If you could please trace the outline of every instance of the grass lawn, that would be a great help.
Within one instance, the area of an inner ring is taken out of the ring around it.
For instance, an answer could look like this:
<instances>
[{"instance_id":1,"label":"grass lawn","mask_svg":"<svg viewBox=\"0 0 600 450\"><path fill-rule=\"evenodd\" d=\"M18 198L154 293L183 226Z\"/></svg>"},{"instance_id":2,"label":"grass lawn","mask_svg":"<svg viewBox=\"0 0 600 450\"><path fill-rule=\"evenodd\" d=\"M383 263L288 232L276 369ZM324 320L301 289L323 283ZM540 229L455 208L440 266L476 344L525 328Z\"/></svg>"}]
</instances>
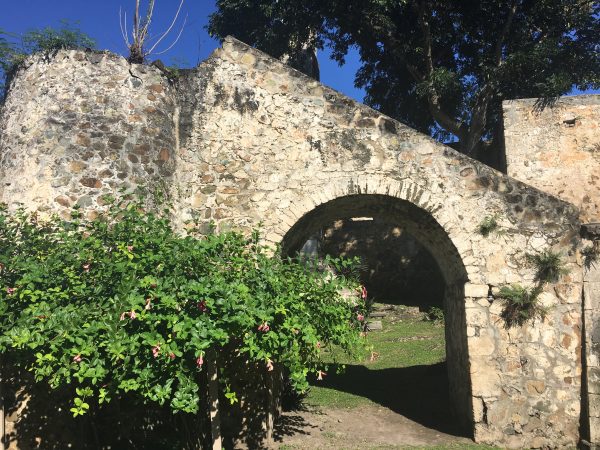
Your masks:
<instances>
[{"instance_id":1,"label":"grass lawn","mask_svg":"<svg viewBox=\"0 0 600 450\"><path fill-rule=\"evenodd\" d=\"M366 343L370 348L356 362L329 348L325 361L330 363L327 376L321 381L313 380L308 394L303 403L314 408L317 413L340 418L338 423L351 424L349 429L339 432L334 418L331 423L318 419L314 422L322 425L320 441L286 443L279 450L297 450L309 448L340 449L356 448L374 450L490 450L498 448L469 442L463 438L459 444L449 439L447 444L426 446L380 445L376 436L379 431L370 434L368 439L359 431L363 425L382 430L393 430L390 426L377 421L399 414L413 421L390 421L391 427L400 426L403 431L414 436L421 432L422 426L430 429L428 436L436 436L436 432L457 436L464 436L455 424L450 409L445 359L444 323L436 323L404 314L397 308L383 319L383 330L366 333ZM338 374L332 361L345 365L345 371ZM369 420L365 414L377 414L376 411L387 411L374 420ZM386 441L402 443L404 439L391 437ZM371 350L377 354L376 358L371 359ZM434 437L431 442L444 442ZM403 442L416 442L413 437Z\"/></svg>"},{"instance_id":2,"label":"grass lawn","mask_svg":"<svg viewBox=\"0 0 600 450\"><path fill-rule=\"evenodd\" d=\"M378 356L374 361L370 360L371 353L367 351L359 361L353 361L336 354L333 348L327 357L329 363L334 360L334 355L338 356L338 360L346 365L346 372L336 375L336 365L331 365L324 381L314 381L306 400L308 404L324 407L353 408L370 403L380 403L378 391L391 389L396 390L398 384L421 372L439 373L445 357L444 324L438 324L418 318L400 319L394 315L383 319L383 331L367 332L366 342Z\"/></svg>"}]
</instances>

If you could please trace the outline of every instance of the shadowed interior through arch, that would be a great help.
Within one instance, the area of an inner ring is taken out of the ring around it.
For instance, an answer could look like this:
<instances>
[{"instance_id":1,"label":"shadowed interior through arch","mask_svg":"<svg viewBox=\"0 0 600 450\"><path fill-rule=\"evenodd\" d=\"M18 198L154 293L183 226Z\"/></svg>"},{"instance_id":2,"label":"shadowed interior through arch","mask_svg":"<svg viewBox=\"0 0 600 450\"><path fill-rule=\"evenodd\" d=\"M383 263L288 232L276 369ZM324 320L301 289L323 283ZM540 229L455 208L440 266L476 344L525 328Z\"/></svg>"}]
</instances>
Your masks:
<instances>
[{"instance_id":1,"label":"shadowed interior through arch","mask_svg":"<svg viewBox=\"0 0 600 450\"><path fill-rule=\"evenodd\" d=\"M472 433L472 417L471 394L464 300L464 284L468 280L466 270L459 253L447 233L429 212L409 202L392 196L373 194L356 194L338 198L322 204L300 218L285 235L281 247L283 256L293 256L297 254L308 239L323 226L339 218L366 217L378 218L398 225L415 237L431 254L435 260L444 279L444 307L446 322L445 331L448 378L452 412L458 419L459 427L468 433Z\"/></svg>"}]
</instances>

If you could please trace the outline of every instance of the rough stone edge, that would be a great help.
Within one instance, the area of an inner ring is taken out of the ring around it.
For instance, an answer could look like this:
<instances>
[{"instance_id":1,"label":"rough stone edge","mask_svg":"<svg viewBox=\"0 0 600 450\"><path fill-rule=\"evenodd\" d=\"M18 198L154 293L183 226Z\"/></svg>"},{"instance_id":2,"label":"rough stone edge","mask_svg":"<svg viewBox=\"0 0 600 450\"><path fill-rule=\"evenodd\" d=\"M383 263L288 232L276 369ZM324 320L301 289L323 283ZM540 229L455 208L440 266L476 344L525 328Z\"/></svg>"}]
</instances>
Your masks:
<instances>
[{"instance_id":1,"label":"rough stone edge","mask_svg":"<svg viewBox=\"0 0 600 450\"><path fill-rule=\"evenodd\" d=\"M581 95L577 95L561 96L555 99L550 99L550 103L545 107L551 109L558 105L563 105L563 104L571 106L586 105L600 105L600 94L583 94ZM509 108L520 105L525 106L532 107L539 103L542 99L538 98L524 98L520 99L508 99L503 101L502 104L503 109Z\"/></svg>"},{"instance_id":2,"label":"rough stone edge","mask_svg":"<svg viewBox=\"0 0 600 450\"><path fill-rule=\"evenodd\" d=\"M21 74L29 69L35 62L40 61L49 64L61 54L80 53L88 55L96 55L110 59L114 61L122 60L129 65L132 69L141 66L145 67L152 70L156 70L168 80L168 76L155 64L158 60L147 63L130 63L124 56L109 50L102 50L86 48L68 48L49 51L40 51L30 54L13 68L7 78L7 83L5 87L4 97L4 101L0 103L0 117L2 114L3 107L10 93L14 80L21 76ZM99 63L100 61L95 62L86 57L87 61L93 64Z\"/></svg>"},{"instance_id":3,"label":"rough stone edge","mask_svg":"<svg viewBox=\"0 0 600 450\"><path fill-rule=\"evenodd\" d=\"M262 51L255 48L229 35L223 39L221 46L213 51L206 60L199 64L196 69L199 69L212 60L220 57L221 53L226 53L225 44L229 44L241 51L250 53L264 62L271 65L277 65L288 73L290 77L304 79L306 84L310 84L321 87L325 93L352 105L370 115L382 116L394 123L400 129L409 130L418 134L436 147L444 158L458 160L472 164L479 174L490 173L497 177L504 179L525 192L535 193L538 197L547 199L555 204L564 206L570 212L570 216L577 222L577 229L579 223L576 219L579 215L579 209L573 204L507 175L481 162L459 152L437 141L431 137L410 127L409 126L378 111L310 77Z\"/></svg>"},{"instance_id":4,"label":"rough stone edge","mask_svg":"<svg viewBox=\"0 0 600 450\"><path fill-rule=\"evenodd\" d=\"M227 43L240 51L250 53L268 65L275 65L287 73L289 77L303 79L306 85L317 86L323 89L324 93L362 111L367 115L375 115L384 117L393 123L400 130L406 130L416 133L422 138L434 146L439 152L441 157L473 165L479 175L489 174L509 182L523 192L534 194L540 199L544 199L558 206L563 206L571 218L570 223L577 222L577 229L579 223L576 219L579 215L579 210L575 205L500 172L437 141L431 137L412 128L338 91L319 82L262 51L254 48L231 36L227 36L222 42L221 46L217 48L203 61L194 68L186 69L184 73L191 74L208 70L219 59L223 59L223 55L228 53L225 47ZM154 70L169 82L169 78L157 65L147 64L131 64L121 55L105 50L71 49L45 53L36 53L28 57L17 70L13 79L17 78L32 65L34 61L43 58L45 63L49 63L61 54L78 52L99 55L115 60L122 60L133 69L139 66L143 66L145 70ZM4 105L0 105L0 120L5 112ZM10 92L10 85L7 90L7 99ZM600 102L600 96L591 95L590 97L597 97ZM494 192L494 188L489 190Z\"/></svg>"}]
</instances>

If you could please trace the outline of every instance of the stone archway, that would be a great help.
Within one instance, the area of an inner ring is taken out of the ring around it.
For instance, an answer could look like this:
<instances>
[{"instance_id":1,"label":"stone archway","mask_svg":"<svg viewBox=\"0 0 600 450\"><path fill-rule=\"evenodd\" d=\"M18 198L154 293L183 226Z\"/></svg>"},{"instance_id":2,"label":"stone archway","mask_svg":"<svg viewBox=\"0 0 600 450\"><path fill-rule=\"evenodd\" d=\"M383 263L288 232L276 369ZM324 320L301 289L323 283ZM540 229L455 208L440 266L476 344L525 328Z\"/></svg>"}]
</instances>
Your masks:
<instances>
[{"instance_id":1,"label":"stone archway","mask_svg":"<svg viewBox=\"0 0 600 450\"><path fill-rule=\"evenodd\" d=\"M321 204L303 216L287 231L282 241L282 252L286 255L292 255L299 251L305 241L323 224L341 217L345 218L360 216L379 218L397 224L405 229L421 243L433 255L444 278L444 297L446 354L451 407L457 422L461 429L471 434L473 430L472 401L469 364L464 292L464 286L468 279L466 270L459 253L446 232L429 212L408 201L388 195L374 194L356 194L339 197Z\"/></svg>"},{"instance_id":2,"label":"stone archway","mask_svg":"<svg viewBox=\"0 0 600 450\"><path fill-rule=\"evenodd\" d=\"M581 382L581 262L575 255L580 244L578 214L573 206L481 164L384 115L330 89L247 45L230 38L196 69L184 73L174 85L155 68L129 65L123 58L65 50L48 59L35 56L17 75L0 116L0 199L15 209L20 203L31 209L68 215L70 205L77 203L90 218L104 207L103 196L141 185L162 185L172 193L174 221L183 229L192 220L207 228L249 230L260 226L266 242L279 245L292 228L308 222L312 211L325 211L328 204L350 208L357 199L370 198L371 206L411 221L413 232L418 233L443 265L445 283L455 286L453 297L463 299L464 326L457 332L468 344L457 346L458 360L468 361L475 440L512 447L574 445L579 438ZM536 271L526 263L526 256L544 251L560 252L571 274L546 286L540 300L550 309L546 319L507 330L501 319L502 301L494 297L501 287L516 284L531 287ZM477 228L486 217L496 217L500 233L483 236ZM99 82L89 83L90 72Z\"/></svg>"}]
</instances>

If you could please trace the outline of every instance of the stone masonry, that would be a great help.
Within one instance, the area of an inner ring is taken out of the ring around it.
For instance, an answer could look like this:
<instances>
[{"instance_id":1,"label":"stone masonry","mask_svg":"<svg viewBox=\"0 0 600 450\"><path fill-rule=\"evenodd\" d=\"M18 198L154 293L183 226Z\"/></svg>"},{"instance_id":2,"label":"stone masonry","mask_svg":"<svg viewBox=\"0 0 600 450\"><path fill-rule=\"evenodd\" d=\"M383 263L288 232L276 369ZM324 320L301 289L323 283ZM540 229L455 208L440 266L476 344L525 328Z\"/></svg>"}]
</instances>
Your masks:
<instances>
[{"instance_id":1,"label":"stone masonry","mask_svg":"<svg viewBox=\"0 0 600 450\"><path fill-rule=\"evenodd\" d=\"M505 140L508 174L575 204L580 208L580 220L585 223L599 223L600 217L600 94L574 97L565 97L546 105L535 99L516 100L505 102L503 106L505 131ZM586 440L594 445L600 445L600 267L596 256L600 248L600 234L596 225L584 227L583 235L589 252L585 259L583 303L585 337L584 341L583 406L582 434Z\"/></svg>"},{"instance_id":2,"label":"stone masonry","mask_svg":"<svg viewBox=\"0 0 600 450\"><path fill-rule=\"evenodd\" d=\"M531 185L568 201L580 208L582 222L600 222L600 95L585 95L587 96L565 97L545 106L535 99L516 100L504 102L503 109L505 132L505 143L508 174Z\"/></svg>"},{"instance_id":3,"label":"stone masonry","mask_svg":"<svg viewBox=\"0 0 600 450\"><path fill-rule=\"evenodd\" d=\"M479 442L515 447L566 447L578 444L581 407L582 260L579 256L579 212L573 205L476 162L397 122L330 89L254 49L230 38L203 63L172 82L155 67L128 64L122 57L74 50L30 58L12 83L0 119L0 199L14 209L18 206L66 215L70 206L78 203L91 218L103 206L102 195L143 186L168 189L175 207L175 220L183 232L188 220L247 231L260 225L265 242L282 245L283 252L293 253L322 226L341 217L373 217L395 224L411 233L437 260L445 284L446 336L450 389L456 414ZM569 272L555 284L547 285L541 299L550 310L546 318L507 330L500 316L504 301L495 297L500 287L510 284L533 285L534 268L526 263L526 255L550 249L561 253ZM484 237L477 232L479 224L488 216L496 216L501 232Z\"/></svg>"},{"instance_id":4,"label":"stone masonry","mask_svg":"<svg viewBox=\"0 0 600 450\"><path fill-rule=\"evenodd\" d=\"M351 218L344 220L337 220L328 226L324 227L319 235L320 253L324 255L360 258L360 281L367 289L370 298L378 302L417 306L423 311L432 306L440 307L443 297L444 281L436 261L426 249L416 239L395 224L391 224L374 219Z\"/></svg>"}]
</instances>

